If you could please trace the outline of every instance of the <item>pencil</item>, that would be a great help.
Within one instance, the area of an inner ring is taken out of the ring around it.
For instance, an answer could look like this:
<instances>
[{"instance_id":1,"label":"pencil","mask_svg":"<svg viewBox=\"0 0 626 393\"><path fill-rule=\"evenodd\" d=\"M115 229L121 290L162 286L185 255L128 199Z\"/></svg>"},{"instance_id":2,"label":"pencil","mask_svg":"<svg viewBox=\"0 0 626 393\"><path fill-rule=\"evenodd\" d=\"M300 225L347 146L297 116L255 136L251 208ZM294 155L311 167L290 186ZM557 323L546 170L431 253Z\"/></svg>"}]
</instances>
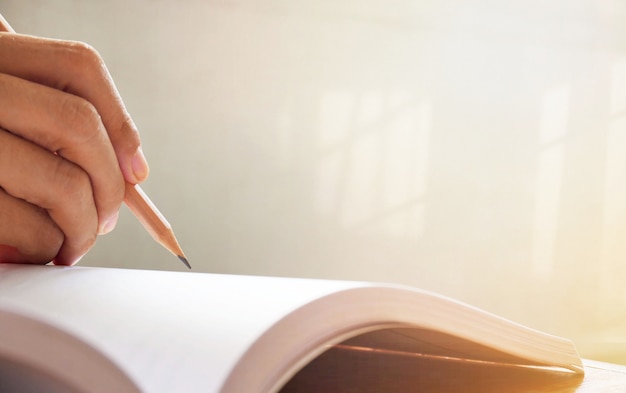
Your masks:
<instances>
[{"instance_id":1,"label":"pencil","mask_svg":"<svg viewBox=\"0 0 626 393\"><path fill-rule=\"evenodd\" d=\"M176 238L169 223L139 186L126 182L124 201L127 206L153 238L156 241L176 256L190 269L192 269ZM15 31L4 18L0 13L0 31L15 33Z\"/></svg>"},{"instance_id":2,"label":"pencil","mask_svg":"<svg viewBox=\"0 0 626 393\"><path fill-rule=\"evenodd\" d=\"M192 269L178 242L169 223L143 191L138 185L134 185L127 182L126 185L124 201L127 206L140 222L153 238L155 240L175 255L190 269Z\"/></svg>"}]
</instances>

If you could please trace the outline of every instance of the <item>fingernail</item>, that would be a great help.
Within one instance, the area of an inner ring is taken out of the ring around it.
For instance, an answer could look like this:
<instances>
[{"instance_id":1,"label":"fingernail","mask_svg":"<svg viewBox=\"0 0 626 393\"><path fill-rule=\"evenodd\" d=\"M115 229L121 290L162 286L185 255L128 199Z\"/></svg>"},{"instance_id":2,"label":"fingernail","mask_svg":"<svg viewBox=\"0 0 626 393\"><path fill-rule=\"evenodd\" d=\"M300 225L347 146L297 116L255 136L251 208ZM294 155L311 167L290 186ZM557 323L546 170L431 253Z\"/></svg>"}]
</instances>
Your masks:
<instances>
[{"instance_id":1,"label":"fingernail","mask_svg":"<svg viewBox=\"0 0 626 393\"><path fill-rule=\"evenodd\" d=\"M119 212L116 212L114 216L109 219L101 228L99 232L100 236L108 233L112 231L115 227L117 223L119 216Z\"/></svg>"},{"instance_id":2,"label":"fingernail","mask_svg":"<svg viewBox=\"0 0 626 393\"><path fill-rule=\"evenodd\" d=\"M17 248L12 246L0 244L0 263L22 263L26 262L26 259L20 252Z\"/></svg>"},{"instance_id":3,"label":"fingernail","mask_svg":"<svg viewBox=\"0 0 626 393\"><path fill-rule=\"evenodd\" d=\"M63 259L58 257L56 258L52 261L54 265L61 266L73 266L79 262L83 257L85 255L81 255L70 260L68 259Z\"/></svg>"},{"instance_id":4,"label":"fingernail","mask_svg":"<svg viewBox=\"0 0 626 393\"><path fill-rule=\"evenodd\" d=\"M133 172L137 180L140 182L146 179L149 173L149 167L146 160L141 147L139 147L135 153L132 159L131 163Z\"/></svg>"}]
</instances>

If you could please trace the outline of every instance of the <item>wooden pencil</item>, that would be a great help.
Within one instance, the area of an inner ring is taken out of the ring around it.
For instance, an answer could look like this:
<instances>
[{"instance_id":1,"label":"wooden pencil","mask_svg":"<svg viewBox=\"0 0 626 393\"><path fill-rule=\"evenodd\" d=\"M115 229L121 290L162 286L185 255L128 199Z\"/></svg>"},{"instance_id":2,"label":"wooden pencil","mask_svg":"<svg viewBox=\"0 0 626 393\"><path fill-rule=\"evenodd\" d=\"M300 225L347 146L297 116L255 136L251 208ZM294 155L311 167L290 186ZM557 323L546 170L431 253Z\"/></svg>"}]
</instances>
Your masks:
<instances>
[{"instance_id":1,"label":"wooden pencil","mask_svg":"<svg viewBox=\"0 0 626 393\"><path fill-rule=\"evenodd\" d=\"M131 211L137 218L152 237L160 244L175 255L190 269L192 269L176 238L169 223L139 186L126 182L124 201ZM15 31L0 13L0 31L15 33Z\"/></svg>"},{"instance_id":2,"label":"wooden pencil","mask_svg":"<svg viewBox=\"0 0 626 393\"><path fill-rule=\"evenodd\" d=\"M0 13L0 31L15 33L15 32L13 29Z\"/></svg>"},{"instance_id":3,"label":"wooden pencil","mask_svg":"<svg viewBox=\"0 0 626 393\"><path fill-rule=\"evenodd\" d=\"M175 255L190 269L191 267L178 242L169 223L139 186L126 183L126 187L124 201L127 206L153 238L159 243Z\"/></svg>"}]
</instances>

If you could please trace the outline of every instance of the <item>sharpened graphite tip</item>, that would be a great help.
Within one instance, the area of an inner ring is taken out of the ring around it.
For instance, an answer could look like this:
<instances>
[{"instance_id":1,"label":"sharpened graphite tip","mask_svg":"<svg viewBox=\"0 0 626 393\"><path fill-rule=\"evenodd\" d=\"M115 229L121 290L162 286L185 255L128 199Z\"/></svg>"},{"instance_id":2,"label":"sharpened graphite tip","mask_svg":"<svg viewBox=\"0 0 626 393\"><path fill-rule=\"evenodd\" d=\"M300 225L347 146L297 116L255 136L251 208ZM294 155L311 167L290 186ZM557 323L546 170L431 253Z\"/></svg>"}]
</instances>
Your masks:
<instances>
[{"instance_id":1,"label":"sharpened graphite tip","mask_svg":"<svg viewBox=\"0 0 626 393\"><path fill-rule=\"evenodd\" d=\"M177 256L190 270L191 268L191 267L188 261L184 256L178 255Z\"/></svg>"}]
</instances>

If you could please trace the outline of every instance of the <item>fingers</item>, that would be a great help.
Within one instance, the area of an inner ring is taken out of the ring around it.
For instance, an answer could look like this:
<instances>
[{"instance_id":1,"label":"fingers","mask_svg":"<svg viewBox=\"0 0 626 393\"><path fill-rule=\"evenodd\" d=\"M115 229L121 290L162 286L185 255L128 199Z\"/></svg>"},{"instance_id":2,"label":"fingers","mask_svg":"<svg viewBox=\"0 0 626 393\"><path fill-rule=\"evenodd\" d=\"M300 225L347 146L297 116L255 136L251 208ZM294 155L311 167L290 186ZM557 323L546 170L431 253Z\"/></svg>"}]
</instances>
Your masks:
<instances>
[{"instance_id":1,"label":"fingers","mask_svg":"<svg viewBox=\"0 0 626 393\"><path fill-rule=\"evenodd\" d=\"M20 214L28 214L32 221L45 221L40 215L36 217L32 210L36 207L44 209L49 217L64 235L64 240L57 254L52 256L57 264L71 265L89 250L94 243L97 235L98 219L89 177L83 169L69 161L37 145L4 130L0 130L0 185L4 190L0 214L7 215L7 221L1 220L0 231L5 237L0 236L0 243L15 246L23 253L37 257L43 256L34 252L37 248L23 242L33 238L29 234L42 229L19 222ZM17 199L34 206L29 208L22 206L20 211L11 211L17 204L6 197L7 193L12 199ZM18 227L13 232L19 238L11 238L7 232L11 230L10 222ZM46 231L50 231L50 224L47 224Z\"/></svg>"},{"instance_id":2,"label":"fingers","mask_svg":"<svg viewBox=\"0 0 626 393\"><path fill-rule=\"evenodd\" d=\"M101 117L118 159L119 165L126 181L134 184L143 181L148 176L149 170L141 149L139 136L136 128L126 110L106 67L98 53L91 47L83 43L48 39L0 32L0 72L41 84L79 96L92 104Z\"/></svg>"},{"instance_id":3,"label":"fingers","mask_svg":"<svg viewBox=\"0 0 626 393\"><path fill-rule=\"evenodd\" d=\"M10 196L0 187L0 238L0 263L41 263L45 264L57 256L64 240L64 234L50 217L46 211L23 200ZM12 27L0 16L0 31L13 32Z\"/></svg>"},{"instance_id":4,"label":"fingers","mask_svg":"<svg viewBox=\"0 0 626 393\"><path fill-rule=\"evenodd\" d=\"M104 233L109 223L115 220L124 195L124 184L117 160L105 129L97 112L91 104L82 98L12 76L0 74L0 125L11 132L44 148L80 166L89 176L99 217L99 232Z\"/></svg>"},{"instance_id":5,"label":"fingers","mask_svg":"<svg viewBox=\"0 0 626 393\"><path fill-rule=\"evenodd\" d=\"M26 202L8 195L4 190L0 189L0 229L0 263L40 263L44 264L55 258L63 242L65 236L44 210Z\"/></svg>"}]
</instances>

